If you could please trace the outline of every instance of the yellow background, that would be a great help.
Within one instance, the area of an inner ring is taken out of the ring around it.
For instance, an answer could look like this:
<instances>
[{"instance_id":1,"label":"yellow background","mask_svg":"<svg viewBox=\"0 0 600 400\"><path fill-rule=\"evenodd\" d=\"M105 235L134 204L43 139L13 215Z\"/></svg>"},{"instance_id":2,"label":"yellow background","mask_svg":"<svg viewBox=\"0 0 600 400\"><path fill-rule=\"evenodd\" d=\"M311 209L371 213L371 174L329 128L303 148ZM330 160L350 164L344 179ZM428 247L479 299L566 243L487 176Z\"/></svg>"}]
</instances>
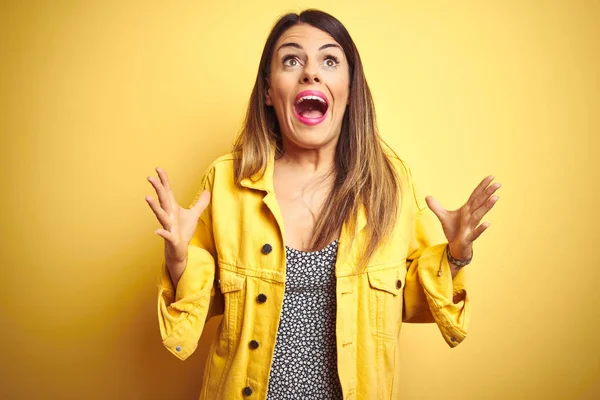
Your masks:
<instances>
[{"instance_id":1,"label":"yellow background","mask_svg":"<svg viewBox=\"0 0 600 400\"><path fill-rule=\"evenodd\" d=\"M194 399L198 396L208 343L214 335L218 319L209 322L197 351L187 362L178 361L161 346L156 314L156 279L162 255L162 240L152 232L159 226L143 198L153 192L146 178L158 164L169 172L177 199L188 205L198 187L202 172L214 158L228 151L241 123L266 35L280 13L316 6L337 16L348 28L360 50L374 95L382 134L411 165L424 193L433 195L448 208L460 207L481 178L493 173L503 185L498 203L486 219L492 226L475 244L475 262L469 267L473 310L469 338L455 350L447 347L435 325L403 325L403 399L590 399L600 395L600 309L599 180L600 7L597 1L349 1L165 2L11 1L0 4L1 247L2 253L0 399Z\"/></svg>"}]
</instances>

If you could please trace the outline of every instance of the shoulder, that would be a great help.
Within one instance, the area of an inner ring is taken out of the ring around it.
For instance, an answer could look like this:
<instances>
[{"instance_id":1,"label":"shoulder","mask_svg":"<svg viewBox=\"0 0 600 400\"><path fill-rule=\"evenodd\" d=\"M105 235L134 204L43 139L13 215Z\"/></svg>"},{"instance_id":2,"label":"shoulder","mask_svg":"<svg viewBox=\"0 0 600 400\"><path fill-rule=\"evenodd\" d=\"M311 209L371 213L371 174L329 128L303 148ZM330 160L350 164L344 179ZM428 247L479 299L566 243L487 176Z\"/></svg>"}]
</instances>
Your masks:
<instances>
[{"instance_id":1,"label":"shoulder","mask_svg":"<svg viewBox=\"0 0 600 400\"><path fill-rule=\"evenodd\" d=\"M411 168L406 161L401 159L395 152L389 151L391 152L385 152L396 173L401 190L401 197L405 200L409 200L415 203L419 212L427 207L425 201L422 197L414 178Z\"/></svg>"},{"instance_id":2,"label":"shoulder","mask_svg":"<svg viewBox=\"0 0 600 400\"><path fill-rule=\"evenodd\" d=\"M207 169L207 171L208 171L214 170L233 169L234 165L235 155L232 153L228 153L219 157L213 161Z\"/></svg>"},{"instance_id":3,"label":"shoulder","mask_svg":"<svg viewBox=\"0 0 600 400\"><path fill-rule=\"evenodd\" d=\"M233 176L235 155L232 153L227 153L215 159L205 170L203 176L203 182L209 181L212 184L216 178L222 179L226 176Z\"/></svg>"},{"instance_id":4,"label":"shoulder","mask_svg":"<svg viewBox=\"0 0 600 400\"><path fill-rule=\"evenodd\" d=\"M406 184L411 184L412 180L412 172L408 164L405 160L401 159L399 155L394 151L390 149L386 149L385 154L391 165L392 166L401 185Z\"/></svg>"},{"instance_id":5,"label":"shoulder","mask_svg":"<svg viewBox=\"0 0 600 400\"><path fill-rule=\"evenodd\" d=\"M195 196L190 206L190 208L198 201L203 191L208 190L211 194L211 198L214 199L216 194L220 193L226 190L232 191L234 188L233 181L234 161L235 157L233 153L227 153L217 158L205 169Z\"/></svg>"}]
</instances>

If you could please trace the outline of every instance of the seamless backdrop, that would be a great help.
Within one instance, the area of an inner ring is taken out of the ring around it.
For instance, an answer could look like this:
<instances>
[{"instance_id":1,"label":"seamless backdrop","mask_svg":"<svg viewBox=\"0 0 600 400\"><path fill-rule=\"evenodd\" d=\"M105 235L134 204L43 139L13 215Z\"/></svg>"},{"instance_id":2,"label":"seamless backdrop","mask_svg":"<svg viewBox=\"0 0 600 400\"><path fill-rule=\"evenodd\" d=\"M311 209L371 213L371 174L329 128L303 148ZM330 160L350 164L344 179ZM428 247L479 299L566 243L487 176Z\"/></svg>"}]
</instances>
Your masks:
<instances>
[{"instance_id":1,"label":"seamless backdrop","mask_svg":"<svg viewBox=\"0 0 600 400\"><path fill-rule=\"evenodd\" d=\"M432 194L448 208L460 207L481 178L493 173L503 185L498 203L486 219L492 226L476 243L473 264L469 266L473 310L469 338L455 350L447 347L435 325L404 325L401 337L404 399L591 399L600 397L600 337L599 182L600 5L595 1L318 1L259 0L250 2L217 1L1 1L0 5L0 213L2 288L0 292L0 399L197 399L207 350L219 321L208 323L195 356L183 363L162 348L156 317L156 281L162 255L162 239L152 233L158 226L143 197L153 192L146 178L157 165L167 169L179 202L190 204L204 170L214 158L228 151L241 123L267 33L279 14L316 6L338 17L348 28L358 46L375 99L381 133L412 168L424 194Z\"/></svg>"}]
</instances>

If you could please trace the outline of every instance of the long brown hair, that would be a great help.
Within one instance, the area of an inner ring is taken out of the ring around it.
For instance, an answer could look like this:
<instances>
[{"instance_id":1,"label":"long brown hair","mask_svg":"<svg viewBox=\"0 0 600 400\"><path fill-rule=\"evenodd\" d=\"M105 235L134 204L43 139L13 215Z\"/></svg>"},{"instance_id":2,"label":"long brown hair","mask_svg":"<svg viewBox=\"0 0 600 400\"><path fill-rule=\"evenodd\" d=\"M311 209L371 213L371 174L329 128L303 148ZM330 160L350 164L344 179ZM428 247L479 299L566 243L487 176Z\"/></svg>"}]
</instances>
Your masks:
<instances>
[{"instance_id":1,"label":"long brown hair","mask_svg":"<svg viewBox=\"0 0 600 400\"><path fill-rule=\"evenodd\" d=\"M399 208L399 180L391 163L383 148L384 143L378 134L373 99L365 77L359 53L349 33L340 21L325 12L309 9L298 14L292 13L282 16L273 27L264 46L255 83L250 100L242 131L234 143L233 151L236 155L235 178L238 184L244 179L264 171L269 159L272 145L276 148L276 158L283 154L282 136L274 109L266 105L267 79L270 73L271 60L276 42L286 30L297 24L304 23L328 33L342 47L349 64L350 88L350 101L344 115L335 155L334 184L315 224L310 250L317 250L327 245L339 232L344 223L355 230L360 204L364 206L367 220L365 245L360 262L360 267L365 267L371 257L393 229Z\"/></svg>"}]
</instances>

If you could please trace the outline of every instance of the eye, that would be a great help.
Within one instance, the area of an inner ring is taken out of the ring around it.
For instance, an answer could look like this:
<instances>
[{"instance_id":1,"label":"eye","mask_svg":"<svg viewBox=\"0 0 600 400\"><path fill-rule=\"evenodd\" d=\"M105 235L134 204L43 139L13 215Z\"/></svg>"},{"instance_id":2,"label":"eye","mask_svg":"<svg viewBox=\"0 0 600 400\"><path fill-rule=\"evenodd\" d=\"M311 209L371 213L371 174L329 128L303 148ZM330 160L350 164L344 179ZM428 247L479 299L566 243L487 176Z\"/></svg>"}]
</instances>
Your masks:
<instances>
[{"instance_id":1,"label":"eye","mask_svg":"<svg viewBox=\"0 0 600 400\"><path fill-rule=\"evenodd\" d=\"M291 67L295 67L299 65L299 61L298 60L295 56L290 55L283 57L283 62L284 66Z\"/></svg>"},{"instance_id":2,"label":"eye","mask_svg":"<svg viewBox=\"0 0 600 400\"><path fill-rule=\"evenodd\" d=\"M326 57L324 61L324 65L327 67L332 68L336 67L339 63L339 61L337 57L330 55Z\"/></svg>"}]
</instances>

